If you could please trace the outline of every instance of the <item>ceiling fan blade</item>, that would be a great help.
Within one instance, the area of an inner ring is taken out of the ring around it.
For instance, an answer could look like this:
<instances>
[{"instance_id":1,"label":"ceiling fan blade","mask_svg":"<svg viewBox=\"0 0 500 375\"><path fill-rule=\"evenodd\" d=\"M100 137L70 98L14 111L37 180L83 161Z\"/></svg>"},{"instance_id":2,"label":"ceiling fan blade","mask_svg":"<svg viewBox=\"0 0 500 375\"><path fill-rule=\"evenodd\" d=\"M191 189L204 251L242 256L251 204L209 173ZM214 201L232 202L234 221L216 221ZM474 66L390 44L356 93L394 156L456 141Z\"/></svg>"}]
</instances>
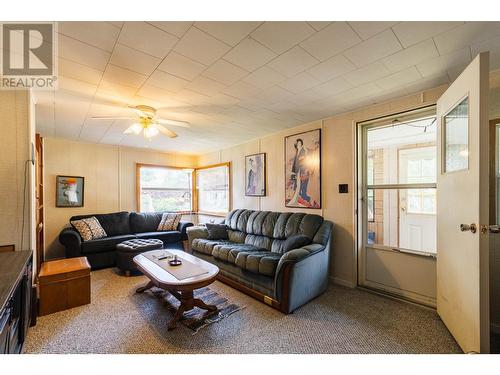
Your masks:
<instances>
[{"instance_id":1,"label":"ceiling fan blade","mask_svg":"<svg viewBox=\"0 0 500 375\"><path fill-rule=\"evenodd\" d=\"M191 127L190 126L189 122L173 120L167 119L155 118L155 122L159 124L165 125L169 125L187 128Z\"/></svg>"},{"instance_id":2,"label":"ceiling fan blade","mask_svg":"<svg viewBox=\"0 0 500 375\"><path fill-rule=\"evenodd\" d=\"M177 137L177 134L163 126L163 125L157 123L155 124L154 124L159 131L165 135L170 138L174 138Z\"/></svg>"},{"instance_id":3,"label":"ceiling fan blade","mask_svg":"<svg viewBox=\"0 0 500 375\"><path fill-rule=\"evenodd\" d=\"M123 116L95 116L90 118L97 120L121 120L128 119L132 120L136 119L135 117Z\"/></svg>"}]
</instances>

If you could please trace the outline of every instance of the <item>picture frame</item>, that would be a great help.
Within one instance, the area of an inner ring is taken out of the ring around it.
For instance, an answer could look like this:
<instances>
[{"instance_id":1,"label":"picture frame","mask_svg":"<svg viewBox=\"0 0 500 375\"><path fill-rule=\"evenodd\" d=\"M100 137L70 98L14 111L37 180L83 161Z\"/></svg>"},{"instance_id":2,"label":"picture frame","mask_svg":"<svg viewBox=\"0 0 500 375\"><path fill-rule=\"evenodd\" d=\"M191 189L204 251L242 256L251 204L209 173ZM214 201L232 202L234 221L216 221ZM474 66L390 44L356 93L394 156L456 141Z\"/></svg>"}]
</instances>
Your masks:
<instances>
[{"instance_id":1,"label":"picture frame","mask_svg":"<svg viewBox=\"0 0 500 375\"><path fill-rule=\"evenodd\" d=\"M322 205L321 176L321 128L290 135L284 138L284 156L285 190L285 207L298 208L321 209Z\"/></svg>"},{"instance_id":2,"label":"picture frame","mask_svg":"<svg viewBox=\"0 0 500 375\"><path fill-rule=\"evenodd\" d=\"M256 153L258 154L245 155L245 196L249 196L260 197L266 196L267 188L267 168L266 153Z\"/></svg>"},{"instance_id":3,"label":"picture frame","mask_svg":"<svg viewBox=\"0 0 500 375\"><path fill-rule=\"evenodd\" d=\"M84 207L84 185L85 181L84 177L80 176L67 176L57 175L56 178L56 207L62 208L75 207Z\"/></svg>"}]
</instances>

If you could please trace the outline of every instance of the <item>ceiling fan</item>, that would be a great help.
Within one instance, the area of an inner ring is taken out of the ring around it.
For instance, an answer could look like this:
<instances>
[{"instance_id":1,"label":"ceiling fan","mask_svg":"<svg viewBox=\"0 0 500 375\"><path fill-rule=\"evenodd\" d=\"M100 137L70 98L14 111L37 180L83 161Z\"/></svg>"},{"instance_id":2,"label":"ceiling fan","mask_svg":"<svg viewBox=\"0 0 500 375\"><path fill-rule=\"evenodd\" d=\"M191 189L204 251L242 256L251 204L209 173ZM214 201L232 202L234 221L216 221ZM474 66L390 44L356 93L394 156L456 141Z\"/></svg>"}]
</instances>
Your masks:
<instances>
[{"instance_id":1,"label":"ceiling fan","mask_svg":"<svg viewBox=\"0 0 500 375\"><path fill-rule=\"evenodd\" d=\"M136 117L128 117L102 116L92 117L92 119L101 120L108 120L112 119L116 120L123 119L128 119L137 121L124 131L125 134L134 134L138 135L143 133L144 138L149 140L160 133L160 132L170 138L174 138L178 135L164 126L165 125L177 126L187 128L191 125L187 122L168 119L163 119L156 116L156 109L150 106L144 105L139 105L135 106L128 106L136 113Z\"/></svg>"}]
</instances>

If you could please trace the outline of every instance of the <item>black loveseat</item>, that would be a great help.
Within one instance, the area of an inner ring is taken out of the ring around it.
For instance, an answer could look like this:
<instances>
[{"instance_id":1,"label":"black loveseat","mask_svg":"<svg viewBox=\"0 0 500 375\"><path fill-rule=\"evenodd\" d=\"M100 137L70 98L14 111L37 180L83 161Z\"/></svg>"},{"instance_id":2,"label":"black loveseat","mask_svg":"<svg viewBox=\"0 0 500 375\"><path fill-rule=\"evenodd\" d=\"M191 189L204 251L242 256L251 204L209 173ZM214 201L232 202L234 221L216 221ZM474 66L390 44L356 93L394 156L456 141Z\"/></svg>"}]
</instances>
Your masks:
<instances>
[{"instance_id":1,"label":"black loveseat","mask_svg":"<svg viewBox=\"0 0 500 375\"><path fill-rule=\"evenodd\" d=\"M162 217L162 213L140 213L123 211L115 213L75 216L71 217L70 221L78 220L95 216L105 231L108 236L103 238L87 241L83 241L79 233L72 227L67 227L62 230L59 236L59 241L65 248L65 254L67 258L82 256L86 256L92 268L96 269L114 266L116 263L116 245L124 241L138 238L143 239L160 239L170 248L183 249L182 241L187 240L186 228L194 224L187 222L180 222L176 231L157 231L157 229Z\"/></svg>"}]
</instances>

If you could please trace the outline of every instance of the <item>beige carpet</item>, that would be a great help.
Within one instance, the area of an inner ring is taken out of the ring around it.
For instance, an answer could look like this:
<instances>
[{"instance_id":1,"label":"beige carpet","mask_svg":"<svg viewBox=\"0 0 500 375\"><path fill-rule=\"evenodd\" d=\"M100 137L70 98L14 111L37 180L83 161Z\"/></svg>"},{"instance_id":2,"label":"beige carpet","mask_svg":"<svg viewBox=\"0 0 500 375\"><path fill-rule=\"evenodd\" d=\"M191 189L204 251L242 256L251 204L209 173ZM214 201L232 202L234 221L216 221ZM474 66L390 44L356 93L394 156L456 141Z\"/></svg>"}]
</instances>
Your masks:
<instances>
[{"instance_id":1,"label":"beige carpet","mask_svg":"<svg viewBox=\"0 0 500 375\"><path fill-rule=\"evenodd\" d=\"M461 351L434 311L354 289L333 286L323 295L289 315L285 315L219 282L214 283L210 287L228 300L246 308L226 318L203 329L194 336L191 330L181 325L169 333L165 328L171 315L166 305L150 293L134 294L135 288L147 281L144 276L127 278L117 274L111 269L92 272L92 304L39 318L36 326L30 329L25 346L25 353L456 353Z\"/></svg>"}]
</instances>

